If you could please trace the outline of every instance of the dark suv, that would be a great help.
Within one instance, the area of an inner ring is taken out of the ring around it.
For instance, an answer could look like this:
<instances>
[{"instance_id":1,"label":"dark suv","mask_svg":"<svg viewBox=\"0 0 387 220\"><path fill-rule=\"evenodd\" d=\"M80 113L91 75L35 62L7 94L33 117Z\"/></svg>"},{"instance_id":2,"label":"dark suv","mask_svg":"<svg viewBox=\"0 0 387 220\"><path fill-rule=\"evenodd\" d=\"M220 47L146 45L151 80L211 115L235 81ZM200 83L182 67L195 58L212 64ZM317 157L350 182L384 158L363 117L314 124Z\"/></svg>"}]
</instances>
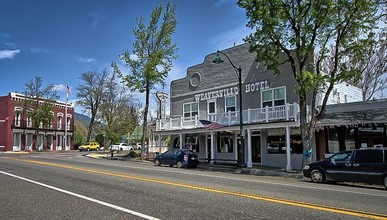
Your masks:
<instances>
[{"instance_id":1,"label":"dark suv","mask_svg":"<svg viewBox=\"0 0 387 220\"><path fill-rule=\"evenodd\" d=\"M372 184L383 185L387 189L387 148L376 148L374 149L362 149L343 151L335 154L324 160L307 164L303 169L303 175L306 177L311 178L312 182L321 183L326 181L337 182L359 182Z\"/></svg>"},{"instance_id":2,"label":"dark suv","mask_svg":"<svg viewBox=\"0 0 387 220\"><path fill-rule=\"evenodd\" d=\"M161 164L165 164L171 166L171 167L175 165L179 168L186 167L196 167L199 163L199 161L197 155L191 151L190 151L186 149L171 149L159 155L157 155L154 159L154 163L156 166L160 166Z\"/></svg>"}]
</instances>

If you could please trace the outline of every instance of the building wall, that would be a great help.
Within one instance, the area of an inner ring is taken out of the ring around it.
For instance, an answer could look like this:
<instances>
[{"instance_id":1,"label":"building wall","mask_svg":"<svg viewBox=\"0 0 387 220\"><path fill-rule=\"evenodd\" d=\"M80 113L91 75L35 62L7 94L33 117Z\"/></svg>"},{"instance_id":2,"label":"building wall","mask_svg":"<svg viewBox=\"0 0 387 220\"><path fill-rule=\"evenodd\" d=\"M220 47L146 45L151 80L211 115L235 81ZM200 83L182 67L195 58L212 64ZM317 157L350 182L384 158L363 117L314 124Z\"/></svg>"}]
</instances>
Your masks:
<instances>
[{"instance_id":1,"label":"building wall","mask_svg":"<svg viewBox=\"0 0 387 220\"><path fill-rule=\"evenodd\" d=\"M239 109L238 75L225 56L221 55L224 62L219 64L211 63L215 58L215 54L206 55L204 62L201 64L187 68L187 77L171 81L171 117L181 117L183 113L183 103L198 102L199 108L199 115L203 115L207 114L207 104L208 100L216 100L216 106L217 112L225 112L225 97L233 96L237 96L236 101L237 109ZM223 51L230 57L235 66L242 68L242 87L243 109L254 108L261 108L261 91L279 87L286 87L286 103L291 103L298 102L298 96L294 92L296 82L294 78L289 64L280 65L281 74L277 76L273 77L274 73L266 69L265 65L255 62L255 53L248 52L248 44L243 44Z\"/></svg>"},{"instance_id":2,"label":"building wall","mask_svg":"<svg viewBox=\"0 0 387 220\"><path fill-rule=\"evenodd\" d=\"M225 97L236 96L235 111L239 113L239 93L242 92L243 103L242 110L253 109L258 109L263 108L262 94L277 88L285 88L284 104L299 103L299 97L295 92L296 83L289 63L284 63L279 67L280 75L275 75L273 71L267 70L266 66L260 63L255 60L255 53L250 53L248 44L247 43L221 51L229 56L233 64L237 67L241 67L242 88L239 92L238 78L238 74L225 56L221 53L220 55L224 63L216 64L212 62L216 57L215 53L205 56L204 63L189 67L185 77L171 82L170 99L170 114L171 119L178 119L183 116L183 107L185 103L198 102L198 117L201 119L208 114L208 102L215 100L216 104L215 108L217 114L226 112ZM259 155L254 159L263 165L275 167L285 167L287 164L286 153L273 154L268 152L268 140L270 133L279 128L284 130L287 126L297 130L297 121L290 121L262 122L245 124L244 130L255 131L260 137L260 142L259 149L254 149L256 154L259 150ZM228 124L228 128L214 130L214 159L237 159L239 156L238 141L240 135L238 124ZM199 141L200 149L198 153L199 158L210 158L209 151L210 147L207 140L210 136L211 132L200 127L195 126L192 130L181 128L181 130L162 131L163 134L170 134L173 145L175 148L178 143L173 141L179 137L178 133L181 133L183 138L188 134L196 133L200 135L205 133L205 137L200 136ZM217 150L219 145L217 136L223 132L229 132L233 133L233 151L225 153ZM358 89L344 84L338 85L337 89L343 97L346 95L347 102L356 100ZM301 169L302 157L302 149L291 153L291 163L295 169ZM246 133L245 138L245 147L248 143L248 135ZM247 146L244 151L244 157L246 162L247 154ZM283 61L285 55L281 54L280 61ZM311 146L316 146L314 139ZM309 65L308 69L313 69ZM300 135L299 132L295 135Z\"/></svg>"},{"instance_id":3,"label":"building wall","mask_svg":"<svg viewBox=\"0 0 387 220\"><path fill-rule=\"evenodd\" d=\"M12 151L27 150L27 142L44 142L44 135L48 135L45 137L51 137L50 144L52 144L50 148L52 150L56 150L57 143L55 138L59 135L64 135L65 131L65 119L63 117L61 129L58 129L57 124L57 114L61 113L65 116L65 103L58 102L54 102L53 114L54 114L53 126L51 128L43 129L39 129L39 133L37 137L33 124L30 126L27 125L27 116L22 113L20 118L21 122L20 124L16 123L15 118L15 108L23 108L23 101L24 97L22 94L10 93L6 96L0 97L0 151ZM69 137L70 149L73 149L74 131L74 108L72 104L68 104L67 113L69 117L70 125L67 133ZM14 141L15 137L18 141L18 147L14 147Z\"/></svg>"},{"instance_id":4,"label":"building wall","mask_svg":"<svg viewBox=\"0 0 387 220\"><path fill-rule=\"evenodd\" d=\"M10 121L8 115L8 110L9 106L8 97L6 96L4 97L0 97L0 151L2 151L6 149L6 145L9 141L9 137L7 134L7 128L10 127Z\"/></svg>"}]
</instances>

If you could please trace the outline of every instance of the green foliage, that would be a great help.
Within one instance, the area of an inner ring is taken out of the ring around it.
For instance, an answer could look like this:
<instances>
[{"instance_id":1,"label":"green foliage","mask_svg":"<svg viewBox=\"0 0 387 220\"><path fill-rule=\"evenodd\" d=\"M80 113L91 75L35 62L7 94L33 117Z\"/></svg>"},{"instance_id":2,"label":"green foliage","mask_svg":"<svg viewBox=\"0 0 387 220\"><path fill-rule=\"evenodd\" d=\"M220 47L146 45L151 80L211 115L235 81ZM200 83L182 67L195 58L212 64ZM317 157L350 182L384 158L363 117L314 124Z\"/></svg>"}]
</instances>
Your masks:
<instances>
[{"instance_id":1,"label":"green foliage","mask_svg":"<svg viewBox=\"0 0 387 220\"><path fill-rule=\"evenodd\" d=\"M300 104L300 115L301 130L303 137L303 144L305 149L310 149L310 144L316 121L324 114L328 97L335 84L345 81L359 81L361 70L353 65L348 64L352 62L358 62L365 59L364 51L368 51L375 42L367 40L377 29L381 11L385 11L386 3L382 0L296 0L238 0L237 4L246 11L246 15L248 19L247 27L251 28L254 32L244 39L250 44L250 51L256 52L258 61L264 62L276 74L280 74L279 68L281 64L288 63L297 82L296 91L299 96ZM323 88L326 92L321 108L317 109L316 97ZM307 115L307 100L312 100L312 115ZM323 65L328 61L332 64L328 71L324 72ZM284 57L279 55L285 53ZM311 99L306 98L311 95Z\"/></svg>"},{"instance_id":2,"label":"green foliage","mask_svg":"<svg viewBox=\"0 0 387 220\"><path fill-rule=\"evenodd\" d=\"M324 78L322 75L318 75L313 73L309 71L304 71L298 76L300 77L298 81L301 82L296 86L295 90L297 94L308 94L310 91L317 90L322 87L324 86L325 80L324 82Z\"/></svg>"},{"instance_id":3,"label":"green foliage","mask_svg":"<svg viewBox=\"0 0 387 220\"><path fill-rule=\"evenodd\" d=\"M102 123L101 128L102 132L106 135L106 138L112 142L120 142L121 135L129 133L133 131L138 124L138 108L133 97L124 87L120 85L117 81L116 73L113 73L109 75L108 74L107 78L100 108L100 111L98 115L99 121Z\"/></svg>"},{"instance_id":4,"label":"green foliage","mask_svg":"<svg viewBox=\"0 0 387 220\"><path fill-rule=\"evenodd\" d=\"M156 85L160 85L165 86L165 79L172 67L172 61L178 57L174 54L177 49L176 44L172 42L172 36L176 29L177 22L176 17L176 6L169 1L168 2L165 7L165 12L162 5L155 7L152 11L148 26L144 22L144 17L137 18L138 26L133 29L134 38L135 38L132 51L125 51L120 58L130 69L130 73L126 75L123 74L117 65L113 61L112 66L114 70L122 80L125 85L133 91L145 92L145 103L143 115L143 134L146 134L148 119L149 98L151 89L155 89ZM142 138L142 144L145 140L144 136Z\"/></svg>"},{"instance_id":5,"label":"green foliage","mask_svg":"<svg viewBox=\"0 0 387 220\"><path fill-rule=\"evenodd\" d=\"M130 67L131 72L127 75L122 74L118 67L114 62L112 65L114 69L118 74L126 85L134 91L145 92L146 90L153 89L155 85L161 85L165 86L165 79L172 67L172 60L176 59L175 51L177 50L176 44L172 42L172 35L175 31L177 23L175 16L175 6L168 2L163 15L163 6L161 5L153 9L148 27L145 25L143 17L138 18L138 27L134 28L133 31L135 39L132 52L126 51L122 54L121 59L123 61Z\"/></svg>"},{"instance_id":6,"label":"green foliage","mask_svg":"<svg viewBox=\"0 0 387 220\"><path fill-rule=\"evenodd\" d=\"M48 129L52 123L54 119L53 110L53 103L58 99L57 92L53 84L43 87L43 82L41 77L37 76L25 83L25 88L24 93L26 97L23 104L23 110L25 114L31 121L37 135L41 127L43 129Z\"/></svg>"},{"instance_id":7,"label":"green foliage","mask_svg":"<svg viewBox=\"0 0 387 220\"><path fill-rule=\"evenodd\" d=\"M128 156L134 158L139 157L139 153L138 155L135 151L130 151L128 154Z\"/></svg>"},{"instance_id":8,"label":"green foliage","mask_svg":"<svg viewBox=\"0 0 387 220\"><path fill-rule=\"evenodd\" d=\"M99 134L95 136L95 141L99 143L101 145L99 146L104 146L105 138L103 134Z\"/></svg>"},{"instance_id":9,"label":"green foliage","mask_svg":"<svg viewBox=\"0 0 387 220\"><path fill-rule=\"evenodd\" d=\"M82 83L78 85L76 94L78 99L76 103L80 106L84 108L90 115L90 122L88 128L88 132L86 137L86 141L90 141L90 138L92 134L96 117L100 109L101 104L105 86L106 80L108 74L106 70L102 71L104 72L90 71L82 73L80 79Z\"/></svg>"},{"instance_id":10,"label":"green foliage","mask_svg":"<svg viewBox=\"0 0 387 220\"><path fill-rule=\"evenodd\" d=\"M329 85L344 81L358 81L360 77L359 70L345 63L364 60L364 53L374 42L368 40L368 36L374 34L373 31L377 29L378 15L381 1L375 0L360 0L356 1L346 0L335 1L329 0L310 1L280 0L240 0L236 3L246 10L246 14L249 20L247 26L255 32L244 39L251 44L251 51L257 52L257 59L266 63L269 69L273 70L276 74L280 74L279 67L281 63L290 63L295 78L298 84L297 93L305 98L308 92L317 91L316 86ZM327 76L317 77L312 75L323 75L321 65L326 59L331 60L334 64ZM285 60L279 60L279 56L283 51L286 56ZM315 71L308 70L307 66L314 66ZM315 60L311 59L316 53Z\"/></svg>"}]
</instances>

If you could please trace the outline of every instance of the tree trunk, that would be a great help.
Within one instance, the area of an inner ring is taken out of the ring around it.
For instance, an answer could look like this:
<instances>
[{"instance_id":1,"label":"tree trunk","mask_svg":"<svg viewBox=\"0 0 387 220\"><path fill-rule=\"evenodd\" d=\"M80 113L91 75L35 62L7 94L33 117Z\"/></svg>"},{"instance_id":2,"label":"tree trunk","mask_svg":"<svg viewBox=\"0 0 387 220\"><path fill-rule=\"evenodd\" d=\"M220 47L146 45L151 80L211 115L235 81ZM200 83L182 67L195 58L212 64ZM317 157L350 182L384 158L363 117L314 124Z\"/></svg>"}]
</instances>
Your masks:
<instances>
[{"instance_id":1,"label":"tree trunk","mask_svg":"<svg viewBox=\"0 0 387 220\"><path fill-rule=\"evenodd\" d=\"M145 158L144 157L144 153L145 141L147 129L147 119L149 104L149 99L150 89L148 84L147 87L145 96L146 100L144 110L143 125L143 129L141 142L142 147L141 152L141 159Z\"/></svg>"},{"instance_id":2,"label":"tree trunk","mask_svg":"<svg viewBox=\"0 0 387 220\"><path fill-rule=\"evenodd\" d=\"M91 135L93 127L94 119L95 121L95 116L93 115L92 114L91 118L88 128L87 139L86 137L86 142L89 142L90 140Z\"/></svg>"}]
</instances>

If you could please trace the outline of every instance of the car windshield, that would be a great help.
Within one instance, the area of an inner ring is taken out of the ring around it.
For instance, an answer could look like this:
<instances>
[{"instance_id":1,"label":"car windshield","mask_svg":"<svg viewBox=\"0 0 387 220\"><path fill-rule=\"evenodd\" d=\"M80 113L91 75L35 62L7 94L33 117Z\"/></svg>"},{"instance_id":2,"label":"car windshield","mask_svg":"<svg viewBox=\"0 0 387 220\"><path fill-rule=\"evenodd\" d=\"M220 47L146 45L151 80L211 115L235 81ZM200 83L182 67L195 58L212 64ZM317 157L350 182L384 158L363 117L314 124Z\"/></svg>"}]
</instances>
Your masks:
<instances>
[{"instance_id":1,"label":"car windshield","mask_svg":"<svg viewBox=\"0 0 387 220\"><path fill-rule=\"evenodd\" d=\"M341 152L336 154L331 157L330 158L331 161L346 161L350 160L350 158L352 154L352 152L348 151L344 151L346 152Z\"/></svg>"}]
</instances>

